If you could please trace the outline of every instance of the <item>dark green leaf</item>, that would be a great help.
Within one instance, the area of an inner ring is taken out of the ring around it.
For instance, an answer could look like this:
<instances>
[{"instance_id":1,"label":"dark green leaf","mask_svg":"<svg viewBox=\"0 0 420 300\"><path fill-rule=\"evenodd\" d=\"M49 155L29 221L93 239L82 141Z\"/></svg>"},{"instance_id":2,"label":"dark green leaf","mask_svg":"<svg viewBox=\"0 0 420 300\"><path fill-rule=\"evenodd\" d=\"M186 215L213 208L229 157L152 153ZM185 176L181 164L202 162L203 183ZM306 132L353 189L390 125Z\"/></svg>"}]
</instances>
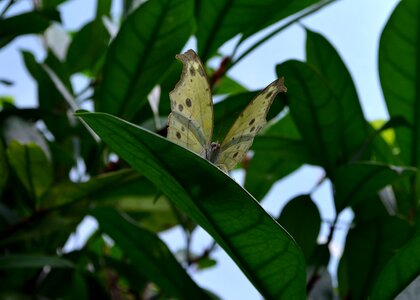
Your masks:
<instances>
[{"instance_id":1,"label":"dark green leaf","mask_svg":"<svg viewBox=\"0 0 420 300\"><path fill-rule=\"evenodd\" d=\"M163 242L154 234L136 225L132 222L123 217L114 210L109 208L99 208L92 211L92 215L98 220L101 230L114 240L114 241L128 257L133 265L140 274L156 283L166 292L181 299L210 299L192 280L178 262Z\"/></svg>"},{"instance_id":2,"label":"dark green leaf","mask_svg":"<svg viewBox=\"0 0 420 300\"><path fill-rule=\"evenodd\" d=\"M294 238L302 250L306 259L309 260L317 246L317 240L321 225L321 217L318 208L309 195L301 195L289 201L282 210L280 215L277 220Z\"/></svg>"},{"instance_id":3,"label":"dark green leaf","mask_svg":"<svg viewBox=\"0 0 420 300\"><path fill-rule=\"evenodd\" d=\"M72 262L68 260L59 257L51 256L40 255L30 254L8 254L10 255L0 256L0 269L26 268L42 268L45 266L49 266L53 268L73 268L74 266Z\"/></svg>"},{"instance_id":4,"label":"dark green leaf","mask_svg":"<svg viewBox=\"0 0 420 300\"><path fill-rule=\"evenodd\" d=\"M193 0L156 0L146 2L135 11L131 13L123 24L117 36L110 46L105 63L103 81L100 87L98 99L95 104L98 111L104 111L131 119L146 103L146 97L154 86L162 80L166 71L175 60L174 56L180 51L190 36L194 27L193 10Z\"/></svg>"},{"instance_id":5,"label":"dark green leaf","mask_svg":"<svg viewBox=\"0 0 420 300\"><path fill-rule=\"evenodd\" d=\"M6 153L5 148L2 141L0 139L0 200L2 195L4 187L8 179L9 172L7 162Z\"/></svg>"},{"instance_id":6,"label":"dark green leaf","mask_svg":"<svg viewBox=\"0 0 420 300\"><path fill-rule=\"evenodd\" d=\"M381 37L379 51L379 72L381 84L389 113L391 117L404 117L406 121L410 124L410 128L404 127L395 128L396 139L400 149L400 155L404 164L417 167L420 167L420 87L418 83L420 74L420 58L418 54L420 51L420 2L415 0L407 0L400 2L393 12L384 29Z\"/></svg>"},{"instance_id":7,"label":"dark green leaf","mask_svg":"<svg viewBox=\"0 0 420 300\"><path fill-rule=\"evenodd\" d=\"M71 73L79 72L85 70L95 71L99 66L102 61L107 49L109 41L109 34L104 25L101 18L86 24L81 30L77 31L68 49L66 61Z\"/></svg>"},{"instance_id":8,"label":"dark green leaf","mask_svg":"<svg viewBox=\"0 0 420 300\"><path fill-rule=\"evenodd\" d=\"M276 0L252 1L254 0L239 0L235 1L229 0L201 0L196 2L197 35L197 41L199 53L203 62L210 58L222 44L240 33L247 37L266 27L303 9L318 1L314 0L303 0L299 1L287 0L281 2L281 4Z\"/></svg>"},{"instance_id":9,"label":"dark green leaf","mask_svg":"<svg viewBox=\"0 0 420 300\"><path fill-rule=\"evenodd\" d=\"M335 204L337 212L341 211L346 207L356 205L361 201L374 195L382 188L403 177L416 174L414 168L406 168L395 166L372 163L357 163L342 166L336 170L334 181L334 186L336 194L335 199Z\"/></svg>"},{"instance_id":10,"label":"dark green leaf","mask_svg":"<svg viewBox=\"0 0 420 300\"><path fill-rule=\"evenodd\" d=\"M14 171L33 199L39 198L49 187L53 181L52 174L52 167L43 150L35 143L28 143L22 144L16 141L11 141L7 148L7 153L8 159Z\"/></svg>"},{"instance_id":11,"label":"dark green leaf","mask_svg":"<svg viewBox=\"0 0 420 300\"><path fill-rule=\"evenodd\" d=\"M340 297L343 299L367 299L371 292L374 284L383 268L396 251L406 243L411 237L414 229L406 222L396 217L388 217L380 219L376 219L369 222L357 224L354 228L350 229L345 243L346 247L340 262L338 273L338 279L340 290Z\"/></svg>"},{"instance_id":12,"label":"dark green leaf","mask_svg":"<svg viewBox=\"0 0 420 300\"><path fill-rule=\"evenodd\" d=\"M417 235L412 239L397 252L394 257L392 257L383 270L374 286L373 290L370 297L372 299L393 299L409 284L420 274L420 235Z\"/></svg>"},{"instance_id":13,"label":"dark green leaf","mask_svg":"<svg viewBox=\"0 0 420 300\"><path fill-rule=\"evenodd\" d=\"M319 73L308 65L298 61L291 60L277 66L276 70L279 77L284 76L286 85L288 89L288 95L290 112L306 146L317 163L325 168L328 174L332 172L337 163L339 149L340 131L342 124L340 107L333 91L328 84Z\"/></svg>"},{"instance_id":14,"label":"dark green leaf","mask_svg":"<svg viewBox=\"0 0 420 300\"><path fill-rule=\"evenodd\" d=\"M306 49L307 62L316 68L328 83L339 103L342 121L344 125L340 137L340 146L344 161L349 161L352 157L360 148L368 136L368 125L364 117L353 81L350 74L340 56L329 42L321 35L306 29L307 34Z\"/></svg>"},{"instance_id":15,"label":"dark green leaf","mask_svg":"<svg viewBox=\"0 0 420 300\"><path fill-rule=\"evenodd\" d=\"M301 252L290 237L262 208L252 197L233 180L206 160L158 136L109 115L98 113L78 113L96 133L132 166L146 176L172 200L178 208L185 212L215 238L215 239L233 259L264 297L273 299L288 298L301 299L305 298L304 258Z\"/></svg>"},{"instance_id":16,"label":"dark green leaf","mask_svg":"<svg viewBox=\"0 0 420 300\"><path fill-rule=\"evenodd\" d=\"M25 13L8 18L4 19L0 19L0 48L4 47L7 44L17 37L26 34L39 33L45 30L49 26L51 21L60 21L59 13L55 10L46 10L42 11L34 11Z\"/></svg>"}]
</instances>

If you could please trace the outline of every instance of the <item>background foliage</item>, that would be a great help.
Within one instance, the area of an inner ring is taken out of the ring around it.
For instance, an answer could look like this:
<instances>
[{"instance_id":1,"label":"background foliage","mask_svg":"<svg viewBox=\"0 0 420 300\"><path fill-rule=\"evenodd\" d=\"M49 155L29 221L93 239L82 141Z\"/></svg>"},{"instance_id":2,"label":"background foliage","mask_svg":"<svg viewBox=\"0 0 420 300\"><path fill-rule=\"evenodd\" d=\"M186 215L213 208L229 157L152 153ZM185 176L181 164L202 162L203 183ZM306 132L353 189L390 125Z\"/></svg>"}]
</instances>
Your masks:
<instances>
[{"instance_id":1,"label":"background foliage","mask_svg":"<svg viewBox=\"0 0 420 300\"><path fill-rule=\"evenodd\" d=\"M17 37L27 34L41 34L48 56L39 62L31 52L21 51L22 59L38 87L38 106L30 109L16 107L11 97L0 95L0 124L2 133L0 145L0 297L12 299L40 298L117 299L199 299L218 298L217 291L202 290L188 275L185 269L213 267L212 253L217 243L226 251L265 299L331 299L335 293L342 299L391 299L403 291L420 274L419 204L420 194L420 102L419 73L420 2L415 0L402 0L394 10L381 35L378 70L390 119L370 124L364 117L352 77L334 47L320 34L306 29L306 61L289 60L274 67L279 77L284 75L288 93L277 98L270 112L270 126L254 141L253 152L240 166L246 173L244 188L206 161L166 140L165 124L169 109L168 94L180 77L181 65L173 57L182 51L192 36L196 37L198 53L206 65L211 58L219 62L217 68L208 68L213 93L224 100L215 105L215 132L223 133L254 95L227 74L228 70L285 27L335 1L283 1L280 7L278 1L220 0L150 0L140 5L134 1L124 1L120 24L112 24L110 16L111 0L98 1L95 19L76 31L65 33L72 39L63 57L55 51L58 42L47 38L46 29L60 25L59 7L64 0L34 1L34 10L10 17L7 12L16 1L3 1L0 23L0 47L5 47ZM278 216L271 216L258 204L274 184L304 165L321 166L332 186L336 214L326 242L317 241L322 221L317 206L308 193L291 199ZM337 286L333 287L326 267L330 260L329 248L339 215L346 207L353 210L354 218L339 265ZM64 251L63 247L80 222L89 214L99 222L99 228L81 249ZM185 254L176 258L159 238L158 232L180 225L186 235ZM191 235L199 224L216 240L202 253L191 252ZM252 35L285 18L282 26L274 27L239 54L238 49ZM238 33L240 37L231 55L222 57L217 50ZM76 73L88 79L88 85L77 94L70 80ZM1 78L1 85L14 84L7 78ZM95 112L77 111L81 107Z\"/></svg>"}]
</instances>

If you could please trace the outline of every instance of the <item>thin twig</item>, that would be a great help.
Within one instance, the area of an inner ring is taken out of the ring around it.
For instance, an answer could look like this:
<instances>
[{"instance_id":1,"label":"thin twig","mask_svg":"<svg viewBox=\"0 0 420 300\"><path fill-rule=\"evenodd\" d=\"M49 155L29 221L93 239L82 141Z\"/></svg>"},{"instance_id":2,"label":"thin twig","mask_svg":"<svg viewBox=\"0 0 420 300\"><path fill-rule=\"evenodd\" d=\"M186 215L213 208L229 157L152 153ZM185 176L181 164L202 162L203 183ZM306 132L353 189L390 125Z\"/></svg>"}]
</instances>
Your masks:
<instances>
[{"instance_id":1,"label":"thin twig","mask_svg":"<svg viewBox=\"0 0 420 300\"><path fill-rule=\"evenodd\" d=\"M10 7L14 4L15 0L10 0L9 3L8 3L0 14L0 18L2 18L6 13Z\"/></svg>"}]
</instances>

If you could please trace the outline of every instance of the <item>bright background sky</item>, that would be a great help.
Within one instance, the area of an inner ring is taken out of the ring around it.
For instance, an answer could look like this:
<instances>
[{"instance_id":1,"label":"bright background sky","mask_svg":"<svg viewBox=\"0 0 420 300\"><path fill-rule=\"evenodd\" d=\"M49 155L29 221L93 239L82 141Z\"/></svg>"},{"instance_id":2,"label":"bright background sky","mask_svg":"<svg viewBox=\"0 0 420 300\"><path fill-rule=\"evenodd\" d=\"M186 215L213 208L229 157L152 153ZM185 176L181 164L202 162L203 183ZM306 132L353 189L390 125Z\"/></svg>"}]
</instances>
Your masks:
<instances>
[{"instance_id":1,"label":"bright background sky","mask_svg":"<svg viewBox=\"0 0 420 300\"><path fill-rule=\"evenodd\" d=\"M261 89L276 78L274 66L289 59L305 60L305 34L303 26L325 35L338 51L353 76L365 116L370 120L387 118L387 113L380 87L377 71L377 56L380 34L386 21L399 0L341 0L326 7L312 16L306 18L299 24L290 27L259 48L231 70L229 74L250 89ZM11 80L15 83L11 88L0 84L0 95L12 95L19 106L35 106L37 94L34 82L24 67L20 50L25 49L35 53L38 60L45 56L40 40L34 36L26 36L17 39L0 51L0 78ZM212 255L218 262L216 267L198 272L190 269L190 273L200 285L213 291L224 299L261 299L260 295L226 254L220 248ZM262 204L265 209L274 216L278 216L286 202L296 196L310 191L323 174L321 168L306 166L274 185ZM96 1L71 0L60 6L64 27L68 30L75 30L94 17ZM331 188L329 182L324 182L312 196L320 209L322 220L333 221L334 211L331 195ZM184 247L184 237L180 229L174 229L160 235L174 252ZM337 264L337 259L341 253L345 237L345 230L337 230L330 250L335 258L328 269L334 274ZM194 236L193 250L200 254L209 244L212 239L202 230L197 230ZM82 244L87 234L94 228L95 222L90 219L86 221L82 230L71 241L71 245L76 246ZM17 5L10 11L10 15L29 9L31 1L25 0ZM347 227L352 218L352 214L348 209L340 217L339 227ZM114 1L113 11L117 17L121 9L119 5L121 1ZM327 225L324 223L321 230L320 241L328 234ZM223 53L229 54L233 43L229 43L221 49ZM233 175L238 182L242 182L243 174L237 171ZM7 1L1 1L0 6L1 10ZM76 78L72 81L76 83L80 81Z\"/></svg>"}]
</instances>

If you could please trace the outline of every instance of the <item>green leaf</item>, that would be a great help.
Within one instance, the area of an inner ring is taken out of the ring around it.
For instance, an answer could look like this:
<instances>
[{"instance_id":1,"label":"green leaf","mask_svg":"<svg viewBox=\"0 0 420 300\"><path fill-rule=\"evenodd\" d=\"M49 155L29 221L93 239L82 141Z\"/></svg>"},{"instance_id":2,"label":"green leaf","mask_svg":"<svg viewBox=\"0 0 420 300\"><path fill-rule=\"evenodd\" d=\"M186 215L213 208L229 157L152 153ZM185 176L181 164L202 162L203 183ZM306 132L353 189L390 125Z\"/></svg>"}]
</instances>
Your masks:
<instances>
[{"instance_id":1,"label":"green leaf","mask_svg":"<svg viewBox=\"0 0 420 300\"><path fill-rule=\"evenodd\" d=\"M331 89L328 84L319 73L307 64L298 61L290 60L276 67L277 75L280 77L284 76L288 90L288 95L290 112L306 146L311 152L311 156L316 160L317 164L325 168L327 174L332 173L337 163L338 156L341 124L341 113L339 105L334 93Z\"/></svg>"},{"instance_id":2,"label":"green leaf","mask_svg":"<svg viewBox=\"0 0 420 300\"><path fill-rule=\"evenodd\" d=\"M400 2L393 12L384 29L381 37L379 49L379 75L383 92L390 116L395 117L399 116L404 118L410 124L409 128L403 127L395 128L396 138L399 147L401 159L405 165L420 167L420 87L418 83L420 76L420 58L418 54L420 51L420 2L415 0L406 0Z\"/></svg>"},{"instance_id":3,"label":"green leaf","mask_svg":"<svg viewBox=\"0 0 420 300\"><path fill-rule=\"evenodd\" d=\"M332 45L321 35L306 29L307 36L306 45L306 50L307 62L316 68L328 83L339 103L339 107L343 124L345 124L340 135L340 148L344 157L342 159L346 161L351 160L352 156L359 150L368 136L368 125L364 117L353 81L349 72L341 58Z\"/></svg>"},{"instance_id":4,"label":"green leaf","mask_svg":"<svg viewBox=\"0 0 420 300\"><path fill-rule=\"evenodd\" d=\"M186 213L209 233L227 252L264 297L274 299L288 298L305 299L305 265L302 253L290 237L263 209L253 198L232 179L207 161L197 155L178 146L163 138L110 115L98 113L77 113L109 146L132 166L146 176L172 200L177 207Z\"/></svg>"},{"instance_id":5,"label":"green leaf","mask_svg":"<svg viewBox=\"0 0 420 300\"><path fill-rule=\"evenodd\" d=\"M341 211L346 207L356 205L360 202L374 195L382 188L392 183L401 178L415 174L415 170L413 168L409 168L373 163L357 163L353 164L344 165L337 169L334 177L335 199L335 204L337 212Z\"/></svg>"},{"instance_id":6,"label":"green leaf","mask_svg":"<svg viewBox=\"0 0 420 300\"><path fill-rule=\"evenodd\" d=\"M277 220L295 239L302 250L307 261L310 259L317 246L317 240L321 225L321 217L318 208L309 195L301 195L289 201L282 210L280 215Z\"/></svg>"},{"instance_id":7,"label":"green leaf","mask_svg":"<svg viewBox=\"0 0 420 300\"><path fill-rule=\"evenodd\" d=\"M192 280L178 262L163 242L154 234L138 226L129 220L123 217L114 210L110 208L97 208L90 213L98 220L101 230L114 240L114 241L128 257L137 271L157 284L165 291L170 294L181 299L210 299Z\"/></svg>"},{"instance_id":8,"label":"green leaf","mask_svg":"<svg viewBox=\"0 0 420 300\"><path fill-rule=\"evenodd\" d=\"M29 143L22 144L14 140L10 142L6 150L9 162L18 177L30 195L35 199L40 197L49 187L53 181L52 174L52 167L44 152L37 144L29 142Z\"/></svg>"},{"instance_id":9,"label":"green leaf","mask_svg":"<svg viewBox=\"0 0 420 300\"><path fill-rule=\"evenodd\" d=\"M69 67L71 73L82 72L80 71L86 70L95 71L99 66L102 61L108 47L109 39L109 34L100 18L85 25L81 30L77 31L70 45L67 53L66 62Z\"/></svg>"},{"instance_id":10,"label":"green leaf","mask_svg":"<svg viewBox=\"0 0 420 300\"><path fill-rule=\"evenodd\" d=\"M373 290L370 297L372 299L393 299L420 274L420 236L419 234L413 238L398 251L386 265L374 286Z\"/></svg>"},{"instance_id":11,"label":"green leaf","mask_svg":"<svg viewBox=\"0 0 420 300\"><path fill-rule=\"evenodd\" d=\"M299 11L318 1L314 0L303 0L299 1L285 0L280 3L276 0L262 0L258 1L248 0L203 0L196 1L197 37L197 43L200 56L203 62L207 61L216 51L222 44L242 32L245 38L270 25Z\"/></svg>"},{"instance_id":12,"label":"green leaf","mask_svg":"<svg viewBox=\"0 0 420 300\"><path fill-rule=\"evenodd\" d=\"M128 16L115 39L109 48L105 63L103 81L99 90L99 95L95 104L96 110L110 113L130 119L147 103L146 97L155 85L161 81L166 71L175 61L174 57L182 48L190 36L194 27L193 0L156 0L146 2Z\"/></svg>"},{"instance_id":13,"label":"green leaf","mask_svg":"<svg viewBox=\"0 0 420 300\"><path fill-rule=\"evenodd\" d=\"M72 262L68 260L59 257L31 254L9 254L0 257L0 269L30 268L42 268L45 266L49 266L53 268L73 268L74 266Z\"/></svg>"},{"instance_id":14,"label":"green leaf","mask_svg":"<svg viewBox=\"0 0 420 300\"><path fill-rule=\"evenodd\" d=\"M300 135L290 115L289 113L270 127L261 135L259 135L255 138L252 149L254 153L247 171L245 181L245 187L251 194L260 201L271 188L274 182L281 179L294 171L304 163L308 163L312 160L305 146L301 140Z\"/></svg>"},{"instance_id":15,"label":"green leaf","mask_svg":"<svg viewBox=\"0 0 420 300\"><path fill-rule=\"evenodd\" d=\"M0 49L6 45L18 36L26 34L39 33L47 29L51 22L52 21L60 21L59 13L55 10L44 10L40 11L34 11L25 13L8 18L4 19L0 19Z\"/></svg>"},{"instance_id":16,"label":"green leaf","mask_svg":"<svg viewBox=\"0 0 420 300\"><path fill-rule=\"evenodd\" d=\"M349 232L346 239L345 248L338 270L338 277L340 298L345 299L367 299L371 292L374 284L383 268L397 250L401 247L412 237L413 229L408 223L397 217L393 217L387 216L386 218L376 219L369 222L356 224Z\"/></svg>"}]
</instances>

